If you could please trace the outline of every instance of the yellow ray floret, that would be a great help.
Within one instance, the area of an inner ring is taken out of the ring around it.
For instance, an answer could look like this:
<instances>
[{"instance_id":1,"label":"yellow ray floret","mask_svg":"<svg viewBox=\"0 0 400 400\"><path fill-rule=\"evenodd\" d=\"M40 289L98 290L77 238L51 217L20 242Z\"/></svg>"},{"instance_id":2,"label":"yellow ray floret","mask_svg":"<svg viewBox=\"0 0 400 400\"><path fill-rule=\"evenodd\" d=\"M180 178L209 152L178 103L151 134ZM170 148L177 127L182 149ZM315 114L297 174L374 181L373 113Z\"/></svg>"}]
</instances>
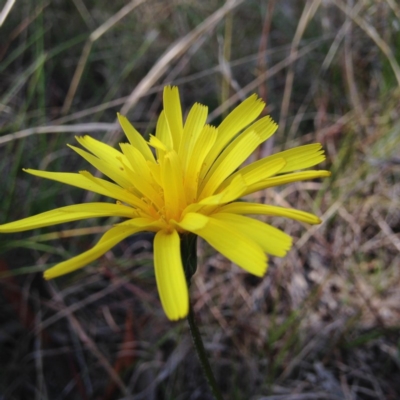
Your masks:
<instances>
[{"instance_id":1,"label":"yellow ray floret","mask_svg":"<svg viewBox=\"0 0 400 400\"><path fill-rule=\"evenodd\" d=\"M162 306L169 319L176 320L186 316L189 309L189 296L184 267L181 256L181 238L189 233L199 236L234 263L256 276L263 276L267 269L268 254L284 258L293 243L291 237L277 228L250 217L256 215L285 217L311 224L321 223L317 216L303 211L271 205L239 201L241 197L264 189L293 182L330 176L329 170L302 170L314 166L326 159L320 144L310 144L283 151L241 167L249 156L277 130L277 124L268 116L255 121L266 105L254 94L236 107L217 127L206 124L208 111L206 106L197 103L191 108L185 122L183 119L178 87L165 87L163 95L164 108L158 119L155 132L147 142L125 117L118 113L118 119L129 143L121 143L119 151L89 136L77 137L77 142L85 149L69 146L106 178L98 178L94 172L62 173L25 169L30 174L90 191L115 200L116 204L101 202L70 205L13 222L0 225L0 233L12 233L90 218L119 217L124 219L109 229L92 248L47 270L43 275L48 280L76 270L94 261L128 236L145 231L154 232L154 261L156 282Z\"/></svg>"},{"instance_id":2,"label":"yellow ray floret","mask_svg":"<svg viewBox=\"0 0 400 400\"><path fill-rule=\"evenodd\" d=\"M167 315L170 320L176 320L187 316L189 305L189 299L188 290L181 258L180 249L180 241L179 234L174 230L167 232L162 230L156 233L154 241L154 262L157 285L162 305Z\"/></svg>"},{"instance_id":3,"label":"yellow ray floret","mask_svg":"<svg viewBox=\"0 0 400 400\"><path fill-rule=\"evenodd\" d=\"M134 218L138 213L131 207L125 206L121 204L95 203L86 203L68 206L49 211L14 222L0 225L0 232L7 233L18 232L33 229L90 218L117 216L125 218Z\"/></svg>"}]
</instances>

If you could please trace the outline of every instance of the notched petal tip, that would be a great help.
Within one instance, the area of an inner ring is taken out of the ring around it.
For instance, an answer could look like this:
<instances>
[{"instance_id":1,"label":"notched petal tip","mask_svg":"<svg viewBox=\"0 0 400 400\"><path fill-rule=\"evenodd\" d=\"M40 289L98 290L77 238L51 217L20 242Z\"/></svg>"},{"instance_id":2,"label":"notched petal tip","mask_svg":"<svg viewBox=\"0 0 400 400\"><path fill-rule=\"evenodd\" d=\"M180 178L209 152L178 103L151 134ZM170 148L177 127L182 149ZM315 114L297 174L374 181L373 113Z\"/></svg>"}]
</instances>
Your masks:
<instances>
[{"instance_id":1,"label":"notched petal tip","mask_svg":"<svg viewBox=\"0 0 400 400\"><path fill-rule=\"evenodd\" d=\"M54 278L52 275L49 271L48 269L48 271L44 271L43 276L43 278L47 281Z\"/></svg>"}]
</instances>

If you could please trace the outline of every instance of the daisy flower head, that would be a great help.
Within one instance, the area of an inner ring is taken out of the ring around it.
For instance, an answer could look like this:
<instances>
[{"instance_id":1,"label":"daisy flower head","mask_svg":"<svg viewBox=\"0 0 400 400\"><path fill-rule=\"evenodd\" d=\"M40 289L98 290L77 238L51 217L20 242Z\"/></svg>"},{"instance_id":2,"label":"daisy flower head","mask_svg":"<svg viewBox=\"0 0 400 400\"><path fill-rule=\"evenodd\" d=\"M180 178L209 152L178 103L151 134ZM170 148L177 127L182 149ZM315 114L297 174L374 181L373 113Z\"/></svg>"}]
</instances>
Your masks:
<instances>
[{"instance_id":1,"label":"daisy flower head","mask_svg":"<svg viewBox=\"0 0 400 400\"><path fill-rule=\"evenodd\" d=\"M270 205L238 201L242 197L263 189L293 182L330 176L329 171L321 170L298 171L313 166L325 159L321 145L315 144L301 146L272 155L240 168L243 162L276 131L277 125L269 116L258 119L265 105L256 95L252 95L235 108L217 127L207 124L207 106L195 103L183 123L178 87L166 86L163 93L164 108L158 119L155 133L147 142L123 115L117 116L129 143L121 143L118 150L89 136L77 137L77 141L84 149L73 146L68 146L109 179L98 178L87 171L76 173L62 173L25 169L28 173L91 191L115 199L116 203L99 202L70 205L0 226L0 232L7 233L23 231L82 219L100 217L120 217L126 219L108 230L93 248L45 271L44 278L51 279L78 269L92 262L128 236L143 231L155 232L154 245L154 262L157 287L164 311L170 320L177 320L188 315L189 296L181 254L181 238L190 233L199 236L237 265L256 276L263 276L267 268L267 254L283 258L292 245L291 237L280 230L247 215L283 216L312 224L320 223L319 218L307 212Z\"/></svg>"}]
</instances>

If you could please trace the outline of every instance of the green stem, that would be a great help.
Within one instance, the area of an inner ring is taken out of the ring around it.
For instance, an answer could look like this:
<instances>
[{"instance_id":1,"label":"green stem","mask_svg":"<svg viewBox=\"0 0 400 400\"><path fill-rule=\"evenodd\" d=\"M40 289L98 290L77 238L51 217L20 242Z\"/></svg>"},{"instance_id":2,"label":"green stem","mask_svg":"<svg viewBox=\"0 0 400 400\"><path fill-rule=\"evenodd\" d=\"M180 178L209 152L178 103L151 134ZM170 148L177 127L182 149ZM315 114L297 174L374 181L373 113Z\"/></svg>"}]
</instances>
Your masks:
<instances>
[{"instance_id":1,"label":"green stem","mask_svg":"<svg viewBox=\"0 0 400 400\"><path fill-rule=\"evenodd\" d=\"M191 306L189 306L189 311L187 319L188 319L190 330L196 351L205 376L209 386L216 400L224 400L219 390L218 385L215 378L210 365L204 346L199 329L195 321L193 310Z\"/></svg>"},{"instance_id":2,"label":"green stem","mask_svg":"<svg viewBox=\"0 0 400 400\"><path fill-rule=\"evenodd\" d=\"M216 400L223 400L222 394L219 390L217 383L211 368L204 346L199 329L196 323L192 307L189 304L189 312L187 317L194 346L204 374L213 395ZM182 261L184 266L187 283L190 288L191 279L197 268L197 253L196 248L197 236L192 234L182 236L182 247L181 245Z\"/></svg>"}]
</instances>

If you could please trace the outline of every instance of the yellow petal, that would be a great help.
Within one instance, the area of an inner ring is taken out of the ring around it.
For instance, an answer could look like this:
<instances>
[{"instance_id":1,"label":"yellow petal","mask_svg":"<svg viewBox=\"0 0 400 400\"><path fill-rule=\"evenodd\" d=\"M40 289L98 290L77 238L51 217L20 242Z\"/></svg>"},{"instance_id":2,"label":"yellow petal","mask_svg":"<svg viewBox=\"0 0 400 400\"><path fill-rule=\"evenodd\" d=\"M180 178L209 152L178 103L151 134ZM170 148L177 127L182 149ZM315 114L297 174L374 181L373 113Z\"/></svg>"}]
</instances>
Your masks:
<instances>
[{"instance_id":1,"label":"yellow petal","mask_svg":"<svg viewBox=\"0 0 400 400\"><path fill-rule=\"evenodd\" d=\"M244 135L247 136L252 132L259 136L259 145L273 135L277 129L278 125L272 120L270 116L267 116L262 118L256 122L252 124L243 132L235 140L232 144L236 142L240 142L240 137ZM206 174L210 174L209 169L211 165L214 170L217 164L221 162L227 149L221 153L216 160L209 157L208 156L206 160L203 164L200 173L200 179L203 179ZM248 154L250 155L252 151Z\"/></svg>"},{"instance_id":2,"label":"yellow petal","mask_svg":"<svg viewBox=\"0 0 400 400\"><path fill-rule=\"evenodd\" d=\"M121 186L127 189L133 186L126 174L125 168L121 162L115 163L109 163L100 159L89 153L81 149L74 146L67 145L97 169L105 175Z\"/></svg>"},{"instance_id":3,"label":"yellow petal","mask_svg":"<svg viewBox=\"0 0 400 400\"><path fill-rule=\"evenodd\" d=\"M219 193L215 195L202 199L201 201L190 204L186 207L182 213L182 217L188 213L198 213L200 212L205 215L210 215L219 206L230 202L236 200L241 197L247 188L246 182L244 180L239 174L230 184L229 186Z\"/></svg>"},{"instance_id":4,"label":"yellow petal","mask_svg":"<svg viewBox=\"0 0 400 400\"><path fill-rule=\"evenodd\" d=\"M255 94L252 95L236 107L222 122L219 126L218 129L219 134L215 145L207 158L207 161L214 160L226 145L244 128L256 119L260 114L265 106L265 103Z\"/></svg>"},{"instance_id":5,"label":"yellow petal","mask_svg":"<svg viewBox=\"0 0 400 400\"><path fill-rule=\"evenodd\" d=\"M160 193L162 192L161 183L159 177L159 172L158 175L153 174L155 170L159 171L159 164L154 163L147 161L139 151L131 145L126 143L121 143L120 145L123 152L128 160L135 175L135 176L131 178L133 186L141 193L140 198L143 194L150 199L155 204L161 205Z\"/></svg>"},{"instance_id":6,"label":"yellow petal","mask_svg":"<svg viewBox=\"0 0 400 400\"><path fill-rule=\"evenodd\" d=\"M126 117L118 113L117 115L120 124L124 132L132 146L139 150L146 160L150 161L154 163L155 162L153 154L150 149L148 145L142 136L130 123Z\"/></svg>"},{"instance_id":7,"label":"yellow petal","mask_svg":"<svg viewBox=\"0 0 400 400\"><path fill-rule=\"evenodd\" d=\"M182 160L182 165L185 170L187 169L187 165L192 156L193 150L196 142L199 136L203 129L207 119L207 107L196 102L190 110L185 123L183 131L183 135L180 147L179 148L179 156Z\"/></svg>"},{"instance_id":8,"label":"yellow petal","mask_svg":"<svg viewBox=\"0 0 400 400\"><path fill-rule=\"evenodd\" d=\"M219 221L224 222L234 230L240 231L242 234L258 244L264 251L272 255L280 257L284 257L292 244L292 238L288 235L280 230L258 220L240 215L225 213L212 214L212 217Z\"/></svg>"},{"instance_id":9,"label":"yellow petal","mask_svg":"<svg viewBox=\"0 0 400 400\"><path fill-rule=\"evenodd\" d=\"M118 159L120 159L122 155L119 151L110 146L99 141L87 135L83 137L75 137L79 144L80 144L88 150L97 157L109 163L119 163Z\"/></svg>"},{"instance_id":10,"label":"yellow petal","mask_svg":"<svg viewBox=\"0 0 400 400\"><path fill-rule=\"evenodd\" d=\"M139 198L137 193L132 184L129 190L125 189L111 182L95 177L87 171L80 171L79 174L86 178L91 182L92 182L99 187L105 189L108 196L129 204L135 207L139 208L143 210L147 210L147 204L143 200ZM100 193L100 189L99 189L98 193Z\"/></svg>"},{"instance_id":11,"label":"yellow petal","mask_svg":"<svg viewBox=\"0 0 400 400\"><path fill-rule=\"evenodd\" d=\"M160 139L155 136L150 134L149 141L149 145L156 149L158 155L158 150L162 150L164 152L168 151L167 150L166 146L164 144Z\"/></svg>"},{"instance_id":12,"label":"yellow petal","mask_svg":"<svg viewBox=\"0 0 400 400\"><path fill-rule=\"evenodd\" d=\"M162 161L161 170L162 188L163 186L164 191L165 213L168 219L171 218L177 219L186 206L186 202L183 181L183 173L179 158L175 151L171 151L166 153Z\"/></svg>"},{"instance_id":13,"label":"yellow petal","mask_svg":"<svg viewBox=\"0 0 400 400\"><path fill-rule=\"evenodd\" d=\"M181 104L180 102L179 91L177 87L165 86L163 93L163 105L166 117L169 125L173 140L173 148L178 151L180 144L183 132L183 126Z\"/></svg>"},{"instance_id":14,"label":"yellow petal","mask_svg":"<svg viewBox=\"0 0 400 400\"><path fill-rule=\"evenodd\" d=\"M256 148L261 143L260 138L256 131L249 131L241 135L232 142L223 152L218 158L210 169L203 182L201 192L198 198L204 198L213 194L223 181L226 178L241 165Z\"/></svg>"},{"instance_id":15,"label":"yellow petal","mask_svg":"<svg viewBox=\"0 0 400 400\"><path fill-rule=\"evenodd\" d=\"M205 240L219 252L232 261L247 271L258 276L263 276L267 267L267 258L260 245L248 236L244 234L233 225L224 221L214 218L195 213L188 213L178 225L184 230L195 233Z\"/></svg>"},{"instance_id":16,"label":"yellow petal","mask_svg":"<svg viewBox=\"0 0 400 400\"><path fill-rule=\"evenodd\" d=\"M215 127L209 125L205 125L196 142L191 156L188 160L188 165L186 170L185 181L186 198L189 203L196 200L198 188L201 182L200 179L200 172L204 161L207 155L212 148L216 140L218 131Z\"/></svg>"},{"instance_id":17,"label":"yellow petal","mask_svg":"<svg viewBox=\"0 0 400 400\"><path fill-rule=\"evenodd\" d=\"M330 171L322 170L317 171L312 169L311 171L307 171L291 173L279 176L272 177L249 186L245 193L246 194L254 193L254 192L271 187L278 186L293 182L300 181L309 180L319 178L328 177L331 175Z\"/></svg>"},{"instance_id":18,"label":"yellow petal","mask_svg":"<svg viewBox=\"0 0 400 400\"><path fill-rule=\"evenodd\" d=\"M175 230L170 233L163 231L157 232L154 241L154 260L156 280L159 294L163 308L167 316L171 320L177 320L186 316L189 308L189 296L183 267L181 258L180 245L180 239L178 234Z\"/></svg>"},{"instance_id":19,"label":"yellow petal","mask_svg":"<svg viewBox=\"0 0 400 400\"><path fill-rule=\"evenodd\" d=\"M228 204L221 206L218 210L218 212L225 213L243 214L266 215L285 217L311 224L318 224L322 222L318 217L314 215L300 210L292 209L269 205L263 204L259 204L243 202L236 202Z\"/></svg>"},{"instance_id":20,"label":"yellow petal","mask_svg":"<svg viewBox=\"0 0 400 400\"><path fill-rule=\"evenodd\" d=\"M164 202L162 197L160 193L161 192L160 188L155 185L151 185L154 181L151 179L150 181L144 177L139 173L135 173L129 168L123 164L127 175L127 177L135 189L138 191L140 198L145 198L152 203L158 207L159 209L164 207Z\"/></svg>"},{"instance_id":21,"label":"yellow petal","mask_svg":"<svg viewBox=\"0 0 400 400\"><path fill-rule=\"evenodd\" d=\"M325 160L324 150L322 148L321 144L315 143L316 144L311 144L297 147L274 154L256 162L247 167L243 168L243 170L250 167L255 168L263 163L267 163L273 160L282 158L286 161L286 165L279 173L285 173L307 168L314 166Z\"/></svg>"},{"instance_id":22,"label":"yellow petal","mask_svg":"<svg viewBox=\"0 0 400 400\"><path fill-rule=\"evenodd\" d=\"M52 180L73 186L116 199L136 207L143 209L147 208L145 204L133 194L115 184L100 178L95 177L86 171L82 171L78 174L76 173L64 173L52 172L29 169L24 169L24 171L33 175Z\"/></svg>"},{"instance_id":23,"label":"yellow petal","mask_svg":"<svg viewBox=\"0 0 400 400\"><path fill-rule=\"evenodd\" d=\"M85 266L101 256L125 238L133 234L146 229L146 224L142 221L138 222L137 226L132 225L130 220L131 226L118 225L118 226L112 228L104 234L98 243L91 249L79 255L58 264L44 272L44 279L52 279L65 274L72 272Z\"/></svg>"},{"instance_id":24,"label":"yellow petal","mask_svg":"<svg viewBox=\"0 0 400 400\"><path fill-rule=\"evenodd\" d=\"M162 187L161 172L160 164L147 162L151 174L153 179L157 184L158 186Z\"/></svg>"},{"instance_id":25,"label":"yellow petal","mask_svg":"<svg viewBox=\"0 0 400 400\"><path fill-rule=\"evenodd\" d=\"M132 170L137 174L143 176L143 178L151 182L152 180L152 174L151 176L149 165L145 158L140 151L133 146L127 143L120 143L120 147L123 153L130 164Z\"/></svg>"},{"instance_id":26,"label":"yellow petal","mask_svg":"<svg viewBox=\"0 0 400 400\"><path fill-rule=\"evenodd\" d=\"M244 180L248 186L252 185L262 180L264 180L278 173L283 169L287 162L282 158L276 158L278 159L269 160L261 163L257 162L251 164L241 169L237 172L233 174L222 183L218 190L219 191L229 185L238 175L242 176Z\"/></svg>"},{"instance_id":27,"label":"yellow petal","mask_svg":"<svg viewBox=\"0 0 400 400\"><path fill-rule=\"evenodd\" d=\"M220 205L228 203L232 201L236 200L242 196L245 192L247 188L247 183L242 176L239 174L234 177L234 178L228 186L218 194L202 199L198 204L201 205Z\"/></svg>"},{"instance_id":28,"label":"yellow petal","mask_svg":"<svg viewBox=\"0 0 400 400\"><path fill-rule=\"evenodd\" d=\"M185 230L189 232L196 233L205 228L209 222L209 218L206 216L201 214L195 213L188 213L183 219L182 221L176 223L177 225L178 226Z\"/></svg>"},{"instance_id":29,"label":"yellow petal","mask_svg":"<svg viewBox=\"0 0 400 400\"><path fill-rule=\"evenodd\" d=\"M132 218L136 216L134 209L123 205L103 203L86 203L84 204L79 204L63 207L53 210L41 213L40 214L9 223L0 225L0 232L5 233L18 232L68 222L85 219L92 218L113 216L129 218Z\"/></svg>"},{"instance_id":30,"label":"yellow petal","mask_svg":"<svg viewBox=\"0 0 400 400\"><path fill-rule=\"evenodd\" d=\"M268 139L275 133L278 128L278 126L276 122L269 116L265 116L251 125L246 129L249 130L254 130L258 132L260 136L262 141L266 141Z\"/></svg>"},{"instance_id":31,"label":"yellow petal","mask_svg":"<svg viewBox=\"0 0 400 400\"><path fill-rule=\"evenodd\" d=\"M173 148L173 141L172 136L168 122L164 111L161 111L161 112L158 119L156 127L156 137L165 147L167 151L171 151Z\"/></svg>"}]
</instances>

